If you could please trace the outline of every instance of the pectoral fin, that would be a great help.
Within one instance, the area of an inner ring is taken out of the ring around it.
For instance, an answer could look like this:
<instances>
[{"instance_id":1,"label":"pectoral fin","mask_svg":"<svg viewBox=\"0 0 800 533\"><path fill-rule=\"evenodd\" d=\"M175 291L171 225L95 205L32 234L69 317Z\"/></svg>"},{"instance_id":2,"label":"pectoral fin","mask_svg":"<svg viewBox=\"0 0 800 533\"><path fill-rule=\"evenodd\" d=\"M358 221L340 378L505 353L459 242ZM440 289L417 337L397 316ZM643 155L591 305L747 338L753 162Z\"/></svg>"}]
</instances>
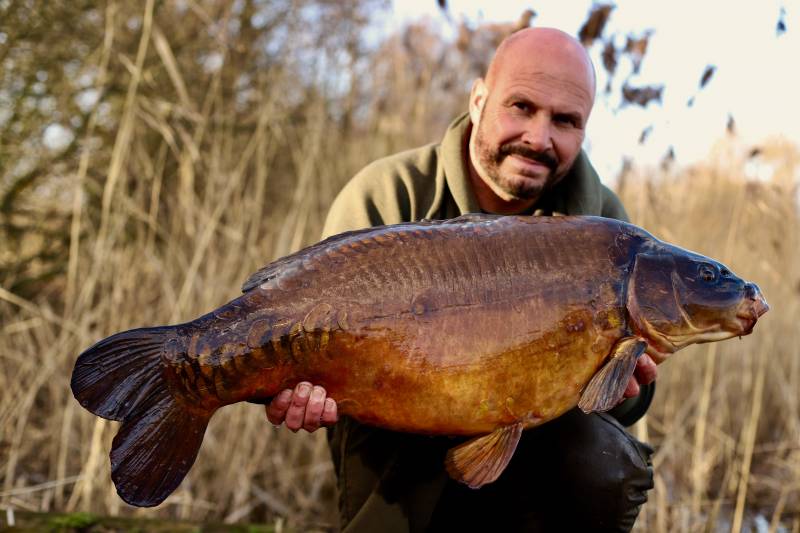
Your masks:
<instances>
[{"instance_id":1,"label":"pectoral fin","mask_svg":"<svg viewBox=\"0 0 800 533\"><path fill-rule=\"evenodd\" d=\"M496 480L507 466L518 444L523 428L522 422L508 426L502 427L487 435L472 439L448 451L445 461L445 466L448 473L452 478L467 485L471 488L478 488Z\"/></svg>"},{"instance_id":2,"label":"pectoral fin","mask_svg":"<svg viewBox=\"0 0 800 533\"><path fill-rule=\"evenodd\" d=\"M584 413L599 411L604 412L616 406L622 398L630 378L633 375L638 357L646 350L647 343L635 337L628 337L622 339L616 344L610 359L592 378L583 391L578 405Z\"/></svg>"}]
</instances>

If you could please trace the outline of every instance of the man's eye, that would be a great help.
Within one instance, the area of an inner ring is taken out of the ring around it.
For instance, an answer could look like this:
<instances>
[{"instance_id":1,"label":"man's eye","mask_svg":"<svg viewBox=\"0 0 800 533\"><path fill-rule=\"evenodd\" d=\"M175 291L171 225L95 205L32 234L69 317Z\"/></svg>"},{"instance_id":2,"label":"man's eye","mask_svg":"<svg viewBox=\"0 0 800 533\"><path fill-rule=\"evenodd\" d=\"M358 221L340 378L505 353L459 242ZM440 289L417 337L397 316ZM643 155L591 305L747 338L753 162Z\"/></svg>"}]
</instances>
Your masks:
<instances>
[{"instance_id":1,"label":"man's eye","mask_svg":"<svg viewBox=\"0 0 800 533\"><path fill-rule=\"evenodd\" d=\"M560 123L558 124L566 125L574 127L576 127L576 122L574 118L568 116L560 115L556 115L554 118L555 122Z\"/></svg>"},{"instance_id":2,"label":"man's eye","mask_svg":"<svg viewBox=\"0 0 800 533\"><path fill-rule=\"evenodd\" d=\"M516 102L512 104L513 107L522 111L527 111L529 110L529 106L527 103L521 102Z\"/></svg>"}]
</instances>

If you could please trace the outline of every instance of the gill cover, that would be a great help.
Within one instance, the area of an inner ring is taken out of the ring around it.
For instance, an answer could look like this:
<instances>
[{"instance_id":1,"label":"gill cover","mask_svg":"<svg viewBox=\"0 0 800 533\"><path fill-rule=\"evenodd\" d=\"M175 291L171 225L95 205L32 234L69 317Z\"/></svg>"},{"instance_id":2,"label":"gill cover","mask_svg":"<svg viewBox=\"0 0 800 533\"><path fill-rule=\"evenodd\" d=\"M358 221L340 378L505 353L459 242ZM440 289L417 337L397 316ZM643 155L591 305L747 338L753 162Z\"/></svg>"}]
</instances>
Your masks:
<instances>
[{"instance_id":1,"label":"gill cover","mask_svg":"<svg viewBox=\"0 0 800 533\"><path fill-rule=\"evenodd\" d=\"M658 333L671 331L682 324L683 319L681 311L675 297L673 283L675 268L675 258L671 253L640 253L636 257L628 293L628 307L632 320L641 333L653 340L653 335ZM667 346L658 346L662 348Z\"/></svg>"}]
</instances>

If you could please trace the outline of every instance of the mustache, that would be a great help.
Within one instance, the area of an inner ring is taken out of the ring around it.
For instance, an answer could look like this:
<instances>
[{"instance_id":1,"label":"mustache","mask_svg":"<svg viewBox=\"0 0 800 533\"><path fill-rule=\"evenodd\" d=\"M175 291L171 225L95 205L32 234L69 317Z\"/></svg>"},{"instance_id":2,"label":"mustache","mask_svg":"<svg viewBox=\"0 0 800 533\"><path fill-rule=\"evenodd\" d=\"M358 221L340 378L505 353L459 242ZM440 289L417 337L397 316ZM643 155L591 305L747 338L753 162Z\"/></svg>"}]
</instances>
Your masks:
<instances>
[{"instance_id":1,"label":"mustache","mask_svg":"<svg viewBox=\"0 0 800 533\"><path fill-rule=\"evenodd\" d=\"M524 144L518 143L509 143L501 146L497 155L497 161L498 163L505 157L509 155L518 155L540 163L546 166L552 171L557 170L558 162L556 157L547 152L537 151Z\"/></svg>"}]
</instances>

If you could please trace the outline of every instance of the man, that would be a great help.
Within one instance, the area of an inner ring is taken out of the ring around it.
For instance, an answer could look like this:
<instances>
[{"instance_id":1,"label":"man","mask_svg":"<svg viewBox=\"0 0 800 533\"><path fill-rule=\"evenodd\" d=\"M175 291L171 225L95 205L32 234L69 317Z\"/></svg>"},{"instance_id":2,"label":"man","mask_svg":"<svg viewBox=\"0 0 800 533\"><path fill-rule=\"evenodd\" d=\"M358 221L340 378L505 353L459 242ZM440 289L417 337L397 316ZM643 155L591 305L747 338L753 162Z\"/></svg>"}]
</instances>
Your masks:
<instances>
[{"instance_id":1,"label":"man","mask_svg":"<svg viewBox=\"0 0 800 533\"><path fill-rule=\"evenodd\" d=\"M566 33L541 27L517 32L500 45L484 79L475 80L470 96L468 113L451 124L442 142L385 158L368 166L343 189L331 208L324 231L325 236L357 228L429 218L449 218L470 212L549 215L596 215L624 219L628 218L618 198L602 184L580 148L595 94L595 72L583 47ZM618 531L630 529L652 483L648 446L633 439L611 415L587 414L574 410L553 421L524 433L510 466L496 482L474 491L448 478L443 468L444 455L458 440L395 433L365 426L345 417L332 427L329 437L339 484L342 528L346 531L415 531L453 529ZM266 409L270 422L311 431L337 421L336 405L321 388L305 382L280 393ZM650 357L642 355L625 394L629 399L613 414L626 425L643 415L651 399L656 368Z\"/></svg>"}]
</instances>

